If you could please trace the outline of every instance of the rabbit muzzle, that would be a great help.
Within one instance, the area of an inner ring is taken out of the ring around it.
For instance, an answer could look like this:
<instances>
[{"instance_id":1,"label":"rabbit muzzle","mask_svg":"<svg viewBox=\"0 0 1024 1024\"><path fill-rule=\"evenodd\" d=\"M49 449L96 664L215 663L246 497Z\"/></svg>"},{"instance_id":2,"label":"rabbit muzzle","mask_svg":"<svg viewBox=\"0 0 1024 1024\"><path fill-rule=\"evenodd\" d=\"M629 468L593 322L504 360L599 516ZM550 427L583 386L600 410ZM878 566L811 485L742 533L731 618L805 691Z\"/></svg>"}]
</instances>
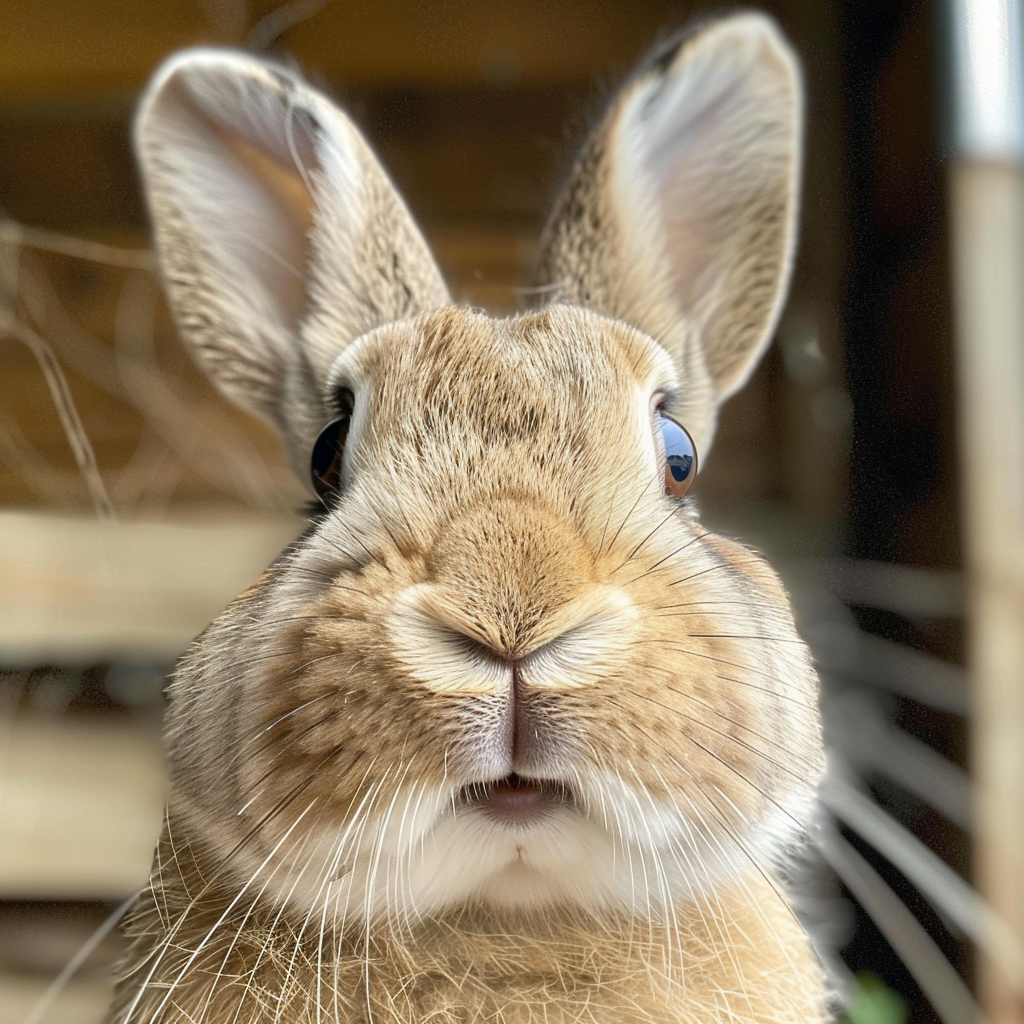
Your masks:
<instances>
[{"instance_id":1,"label":"rabbit muzzle","mask_svg":"<svg viewBox=\"0 0 1024 1024\"><path fill-rule=\"evenodd\" d=\"M490 820L501 826L515 828L523 828L538 823L555 808L572 805L573 795L568 786L558 781L529 778L513 772L501 779L488 784L463 787L457 801L467 809L478 808L484 812Z\"/></svg>"}]
</instances>

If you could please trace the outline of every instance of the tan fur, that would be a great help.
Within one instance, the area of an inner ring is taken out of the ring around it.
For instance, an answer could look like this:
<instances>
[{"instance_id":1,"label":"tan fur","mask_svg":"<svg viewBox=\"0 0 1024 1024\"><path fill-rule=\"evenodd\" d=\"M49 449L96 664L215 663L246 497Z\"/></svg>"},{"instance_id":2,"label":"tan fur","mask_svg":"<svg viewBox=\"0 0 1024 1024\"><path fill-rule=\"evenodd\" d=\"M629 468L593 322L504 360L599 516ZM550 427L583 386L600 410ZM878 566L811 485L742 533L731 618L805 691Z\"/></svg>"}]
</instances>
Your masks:
<instances>
[{"instance_id":1,"label":"tan fur","mask_svg":"<svg viewBox=\"0 0 1024 1024\"><path fill-rule=\"evenodd\" d=\"M603 122L588 141L545 229L538 275L560 300L581 303L640 327L666 347L683 372L687 385L680 410L701 451L711 446L716 404L741 387L770 337L780 311L791 266L800 175L802 96L798 72L786 42L757 14L744 14L707 23L665 47L657 60L641 67L617 94ZM663 186L664 196L648 181L636 180L645 160L646 123L671 104L672 79L700 93L701 80L711 83L678 133L695 151L687 160L687 170ZM727 82L729 99L721 99Z\"/></svg>"},{"instance_id":2,"label":"tan fur","mask_svg":"<svg viewBox=\"0 0 1024 1024\"><path fill-rule=\"evenodd\" d=\"M184 970L184 980L175 986L174 1005L151 1017L166 990L152 985L136 1016L181 1024L196 1020L312 1024L322 1020L381 1024L494 1022L500 1024L723 1024L743 1019L768 1024L822 1020L822 998L806 936L766 879L753 872L742 889L680 911L669 932L664 923L629 919L595 919L565 911L513 918L471 907L401 932L375 934L369 956L362 936L330 936L321 944L319 930L302 935L300 923L239 909L219 927L200 962L188 965L189 946L173 947L165 960L165 976L172 980ZM219 901L190 905L202 888L200 877L186 873L190 891L183 891L177 872L183 858L174 859L166 840L161 853L174 867L171 890L159 890L156 903L148 896L133 918L131 930L145 943L188 910L195 929L213 929L223 908ZM669 949L683 950L675 959L666 955ZM122 1004L132 993L127 986L121 993Z\"/></svg>"},{"instance_id":3,"label":"tan fur","mask_svg":"<svg viewBox=\"0 0 1024 1024\"><path fill-rule=\"evenodd\" d=\"M828 1018L823 973L784 893L787 869L811 819L822 758L815 677L778 580L759 556L702 528L695 507L664 495L656 406L667 395L710 437L716 400L758 354L779 304L790 252L728 211L717 248L766 244L764 251L707 264L755 267L751 295L773 274L772 298L744 308L749 330L721 338L698 308L685 350L650 337L650 322L607 304L589 269L597 259L605 282L626 278L625 251L601 213L617 163L585 158L549 232L548 259L571 300L505 321L445 304L408 215L344 117L300 83L287 86L293 101L342 135L352 159L331 165L327 129L307 135L314 207L310 248L294 215L296 178L269 171L283 73L207 50L164 71L144 107L139 132L160 247L183 335L226 391L279 421L299 464L343 386L356 396L340 494L299 540L194 643L174 681L167 729L173 787L152 877L126 925L131 939L111 1022L450 1024L812 1022ZM289 290L233 234L237 225L201 225L180 176L241 174L242 218L268 217L268 237L306 259L311 303L301 315L281 312ZM498 826L466 793L509 774L557 781L564 794L528 828ZM714 24L641 76L683 74L703 46L782 54L770 23L751 15ZM167 90L182 90L177 75L192 83L188 117L230 133L197 154L166 128ZM751 217L767 204L791 219L792 181L764 176ZM684 147L664 173L659 195L673 193L691 156ZM227 262L180 276L182 248ZM264 294L242 299L229 276L247 268ZM404 266L424 287L392 289L399 277L372 273ZM342 223L344 197L371 195L373 204L348 211L358 231ZM232 322L227 333L206 331L202 308ZM359 264L369 237L378 256ZM672 101L686 118L686 90ZM255 145L264 155L238 162Z\"/></svg>"}]
</instances>

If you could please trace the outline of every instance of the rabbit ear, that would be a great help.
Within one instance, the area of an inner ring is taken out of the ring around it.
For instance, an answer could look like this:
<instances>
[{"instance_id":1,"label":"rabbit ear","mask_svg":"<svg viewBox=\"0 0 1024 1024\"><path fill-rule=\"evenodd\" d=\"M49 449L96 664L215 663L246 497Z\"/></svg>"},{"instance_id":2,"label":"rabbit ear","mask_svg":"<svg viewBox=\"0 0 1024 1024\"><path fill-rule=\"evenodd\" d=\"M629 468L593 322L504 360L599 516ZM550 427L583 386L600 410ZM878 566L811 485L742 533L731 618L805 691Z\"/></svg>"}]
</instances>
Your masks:
<instances>
[{"instance_id":1,"label":"rabbit ear","mask_svg":"<svg viewBox=\"0 0 1024 1024\"><path fill-rule=\"evenodd\" d=\"M141 104L136 123L136 142L170 302L182 336L205 369L228 397L279 425L301 463L326 414L324 389L328 370L341 348L370 328L450 301L440 274L406 208L357 130L336 107L290 72L234 52L202 49L176 55L159 70Z\"/></svg>"},{"instance_id":2,"label":"rabbit ear","mask_svg":"<svg viewBox=\"0 0 1024 1024\"><path fill-rule=\"evenodd\" d=\"M793 255L801 141L802 98L799 76L792 53L771 19L749 12L712 21L670 42L629 80L586 145L542 239L540 281L559 299L586 305L645 330L666 347L690 379L696 365L718 402L741 386L768 341L780 311Z\"/></svg>"}]
</instances>

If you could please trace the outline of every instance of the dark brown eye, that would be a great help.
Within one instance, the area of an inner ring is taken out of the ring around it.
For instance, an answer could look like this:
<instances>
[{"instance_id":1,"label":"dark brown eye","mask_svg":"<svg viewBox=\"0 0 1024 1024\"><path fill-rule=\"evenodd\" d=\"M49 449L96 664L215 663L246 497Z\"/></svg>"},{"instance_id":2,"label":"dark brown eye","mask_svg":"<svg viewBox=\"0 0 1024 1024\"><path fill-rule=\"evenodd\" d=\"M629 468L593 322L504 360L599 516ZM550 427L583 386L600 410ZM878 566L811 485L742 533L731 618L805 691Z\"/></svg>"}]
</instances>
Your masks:
<instances>
[{"instance_id":1,"label":"dark brown eye","mask_svg":"<svg viewBox=\"0 0 1024 1024\"><path fill-rule=\"evenodd\" d=\"M311 457L311 477L314 488L321 501L326 503L330 497L338 492L340 487L343 454L351 420L353 402L352 393L346 390L341 393L339 403L342 410L341 414L322 429L314 444Z\"/></svg>"},{"instance_id":2,"label":"dark brown eye","mask_svg":"<svg viewBox=\"0 0 1024 1024\"><path fill-rule=\"evenodd\" d=\"M660 409L658 414L665 450L665 492L673 497L681 497L689 491L697 472L697 456L695 446L688 432L676 421Z\"/></svg>"}]
</instances>

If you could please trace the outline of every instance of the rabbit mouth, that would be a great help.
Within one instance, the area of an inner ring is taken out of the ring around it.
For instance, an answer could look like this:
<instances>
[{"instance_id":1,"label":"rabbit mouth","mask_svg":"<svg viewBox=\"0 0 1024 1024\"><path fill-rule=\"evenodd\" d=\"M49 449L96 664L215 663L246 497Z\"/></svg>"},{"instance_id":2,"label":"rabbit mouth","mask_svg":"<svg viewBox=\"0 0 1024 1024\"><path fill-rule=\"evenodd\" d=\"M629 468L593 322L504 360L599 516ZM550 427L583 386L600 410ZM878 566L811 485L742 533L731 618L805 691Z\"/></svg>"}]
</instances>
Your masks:
<instances>
[{"instance_id":1,"label":"rabbit mouth","mask_svg":"<svg viewBox=\"0 0 1024 1024\"><path fill-rule=\"evenodd\" d=\"M530 824L542 817L554 808L574 804L572 793L565 784L555 780L527 778L512 772L504 778L486 783L476 783L465 786L460 792L458 802L462 806L481 809L492 819L501 824L513 826Z\"/></svg>"}]
</instances>

